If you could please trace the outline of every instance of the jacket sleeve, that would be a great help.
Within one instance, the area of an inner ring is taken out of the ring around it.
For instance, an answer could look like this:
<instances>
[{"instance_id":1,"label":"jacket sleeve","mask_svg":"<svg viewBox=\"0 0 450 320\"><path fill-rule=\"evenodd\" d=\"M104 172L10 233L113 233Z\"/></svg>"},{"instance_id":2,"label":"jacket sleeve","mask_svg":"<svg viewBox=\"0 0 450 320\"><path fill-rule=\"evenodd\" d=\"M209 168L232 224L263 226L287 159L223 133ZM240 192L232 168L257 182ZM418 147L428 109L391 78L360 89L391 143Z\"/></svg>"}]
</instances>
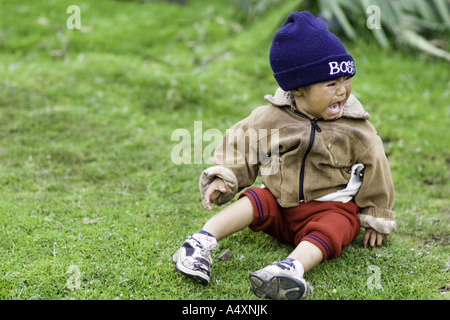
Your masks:
<instances>
[{"instance_id":1,"label":"jacket sleeve","mask_svg":"<svg viewBox=\"0 0 450 320\"><path fill-rule=\"evenodd\" d=\"M395 230L396 226L394 219L392 210L394 203L394 189L388 161L386 157L381 139L376 135L371 146L367 150L361 161L365 167L361 188L355 198L356 205L361 208L361 212L358 216L361 227L375 229L378 233L389 234Z\"/></svg>"},{"instance_id":2,"label":"jacket sleeve","mask_svg":"<svg viewBox=\"0 0 450 320\"><path fill-rule=\"evenodd\" d=\"M214 165L203 171L200 177L199 184L201 195L203 197L207 189L214 179L218 177L224 181L227 192L221 194L217 199L213 201L217 206L225 203L232 199L239 191L253 184L259 172L258 145L258 135L257 131L253 129L253 112L249 117L242 120L227 131L223 139L216 149L213 158Z\"/></svg>"}]
</instances>

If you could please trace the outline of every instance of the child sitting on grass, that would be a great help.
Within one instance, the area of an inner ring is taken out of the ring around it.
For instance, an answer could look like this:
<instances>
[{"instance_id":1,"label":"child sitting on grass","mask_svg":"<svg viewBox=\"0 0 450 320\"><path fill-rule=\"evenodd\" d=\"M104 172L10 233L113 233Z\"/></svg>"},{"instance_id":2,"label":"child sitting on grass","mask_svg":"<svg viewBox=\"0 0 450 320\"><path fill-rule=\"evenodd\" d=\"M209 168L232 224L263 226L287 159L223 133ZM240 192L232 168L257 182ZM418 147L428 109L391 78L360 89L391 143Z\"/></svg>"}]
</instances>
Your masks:
<instances>
[{"instance_id":1,"label":"child sitting on grass","mask_svg":"<svg viewBox=\"0 0 450 320\"><path fill-rule=\"evenodd\" d=\"M260 172L263 187L250 187L240 194L237 200L224 208L206 222L202 229L187 239L172 258L180 272L207 285L210 280L211 250L217 248L217 241L246 227L254 231L264 231L279 241L296 247L287 258L250 274L251 289L259 297L295 300L303 297L309 286L303 275L319 263L339 257L342 248L357 238L361 226L365 228L363 245L373 247L381 245L384 237L387 244L391 232L395 230L393 215L394 190L388 162L385 155L382 142L372 125L368 122L369 116L355 97L351 95L351 80L355 73L354 61L337 37L328 31L324 23L308 12L296 12L289 15L282 27L275 33L270 51L270 64L279 87L274 96L268 95L264 98L271 104L258 108L228 131L214 155L214 165L203 172L199 180L204 209L211 210L211 202L220 205L229 201L240 191L252 185ZM257 142L245 148L232 138L234 132L255 133ZM254 152L265 155L258 161L254 161Z\"/></svg>"}]
</instances>

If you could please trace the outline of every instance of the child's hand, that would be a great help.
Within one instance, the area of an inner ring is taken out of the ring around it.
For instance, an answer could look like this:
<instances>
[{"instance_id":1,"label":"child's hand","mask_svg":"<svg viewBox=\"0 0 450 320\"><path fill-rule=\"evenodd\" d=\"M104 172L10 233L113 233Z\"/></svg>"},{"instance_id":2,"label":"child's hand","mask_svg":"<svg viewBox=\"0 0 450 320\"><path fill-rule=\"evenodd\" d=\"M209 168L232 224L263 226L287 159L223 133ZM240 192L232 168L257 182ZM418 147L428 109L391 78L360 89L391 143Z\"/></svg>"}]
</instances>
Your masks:
<instances>
[{"instance_id":1,"label":"child's hand","mask_svg":"<svg viewBox=\"0 0 450 320\"><path fill-rule=\"evenodd\" d=\"M374 249L375 245L378 247L382 245L383 237L384 235L385 237L386 245L390 240L389 234L383 234L379 233L373 229L369 228L366 228L363 240L363 246L366 247L368 243L370 247Z\"/></svg>"},{"instance_id":2,"label":"child's hand","mask_svg":"<svg viewBox=\"0 0 450 320\"><path fill-rule=\"evenodd\" d=\"M225 193L226 189L225 184L222 179L218 178L216 178L210 185L206 191L203 198L203 206L205 210L210 211L212 208L211 201L212 201L218 198L221 193Z\"/></svg>"}]
</instances>

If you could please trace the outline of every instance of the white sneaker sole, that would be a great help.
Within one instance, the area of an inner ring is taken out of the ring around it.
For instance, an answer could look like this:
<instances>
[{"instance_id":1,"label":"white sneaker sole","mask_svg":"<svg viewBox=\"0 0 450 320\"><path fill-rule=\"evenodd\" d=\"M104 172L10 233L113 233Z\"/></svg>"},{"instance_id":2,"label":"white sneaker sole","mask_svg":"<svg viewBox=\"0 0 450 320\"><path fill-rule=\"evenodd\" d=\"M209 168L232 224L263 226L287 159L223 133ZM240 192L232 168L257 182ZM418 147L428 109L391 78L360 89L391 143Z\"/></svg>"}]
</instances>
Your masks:
<instances>
[{"instance_id":1,"label":"white sneaker sole","mask_svg":"<svg viewBox=\"0 0 450 320\"><path fill-rule=\"evenodd\" d=\"M258 276L257 274L250 274L250 282L252 290L258 297L263 298L270 298L276 300L300 300L303 296L306 289L306 285L303 281L283 274L277 275L268 280Z\"/></svg>"}]
</instances>

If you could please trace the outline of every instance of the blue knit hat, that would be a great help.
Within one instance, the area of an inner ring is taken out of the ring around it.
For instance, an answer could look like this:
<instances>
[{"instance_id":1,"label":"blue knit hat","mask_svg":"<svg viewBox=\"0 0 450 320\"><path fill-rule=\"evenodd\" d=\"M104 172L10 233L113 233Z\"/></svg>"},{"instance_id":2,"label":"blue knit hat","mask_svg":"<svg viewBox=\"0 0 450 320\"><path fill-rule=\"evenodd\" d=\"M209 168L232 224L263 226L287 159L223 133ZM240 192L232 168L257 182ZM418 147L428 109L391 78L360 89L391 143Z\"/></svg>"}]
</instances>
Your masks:
<instances>
[{"instance_id":1,"label":"blue knit hat","mask_svg":"<svg viewBox=\"0 0 450 320\"><path fill-rule=\"evenodd\" d=\"M290 14L281 28L275 33L270 51L270 64L276 80L281 88L286 91L295 89L315 83L332 80L344 76L353 76L355 73L355 68L352 56L348 54L339 39L327 29L325 23L308 12L304 11L302 12L295 12Z\"/></svg>"}]
</instances>

